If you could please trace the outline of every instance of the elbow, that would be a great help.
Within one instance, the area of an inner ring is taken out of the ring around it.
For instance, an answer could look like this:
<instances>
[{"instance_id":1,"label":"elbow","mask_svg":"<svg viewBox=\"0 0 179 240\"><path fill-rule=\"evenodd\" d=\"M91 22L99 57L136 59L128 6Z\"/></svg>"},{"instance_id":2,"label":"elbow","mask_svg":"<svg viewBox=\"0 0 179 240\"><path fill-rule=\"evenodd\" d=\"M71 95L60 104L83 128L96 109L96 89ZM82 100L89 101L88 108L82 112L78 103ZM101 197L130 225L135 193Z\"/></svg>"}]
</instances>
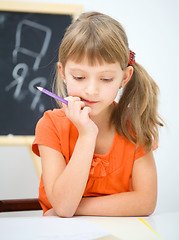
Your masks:
<instances>
[{"instance_id":1,"label":"elbow","mask_svg":"<svg viewBox=\"0 0 179 240\"><path fill-rule=\"evenodd\" d=\"M141 213L142 216L147 217L153 214L153 213L155 209L146 209L143 213L142 215Z\"/></svg>"},{"instance_id":2,"label":"elbow","mask_svg":"<svg viewBox=\"0 0 179 240\"><path fill-rule=\"evenodd\" d=\"M59 217L66 218L70 218L74 216L75 212L75 210L69 206L65 205L60 205L60 207L58 206L59 207L54 207L56 213Z\"/></svg>"},{"instance_id":3,"label":"elbow","mask_svg":"<svg viewBox=\"0 0 179 240\"><path fill-rule=\"evenodd\" d=\"M60 210L62 211L57 211L57 215L62 218L72 218L74 215L75 214L69 211L64 211Z\"/></svg>"},{"instance_id":4,"label":"elbow","mask_svg":"<svg viewBox=\"0 0 179 240\"><path fill-rule=\"evenodd\" d=\"M146 214L146 216L149 216L153 214L155 210L156 206L155 204L155 206L151 206L147 209Z\"/></svg>"},{"instance_id":5,"label":"elbow","mask_svg":"<svg viewBox=\"0 0 179 240\"><path fill-rule=\"evenodd\" d=\"M140 196L140 201L139 201L141 208L141 216L149 216L153 214L156 208L157 200L157 192L148 193L148 191L146 194L142 193Z\"/></svg>"},{"instance_id":6,"label":"elbow","mask_svg":"<svg viewBox=\"0 0 179 240\"><path fill-rule=\"evenodd\" d=\"M76 209L73 201L70 200L61 196L60 197L55 194L53 196L54 202L53 200L52 205L56 214L60 217L65 218L70 218L74 216Z\"/></svg>"},{"instance_id":7,"label":"elbow","mask_svg":"<svg viewBox=\"0 0 179 240\"><path fill-rule=\"evenodd\" d=\"M144 213L143 215L145 216L149 216L153 214L155 210L156 206L156 201L150 201L152 202L148 202L145 206Z\"/></svg>"}]
</instances>

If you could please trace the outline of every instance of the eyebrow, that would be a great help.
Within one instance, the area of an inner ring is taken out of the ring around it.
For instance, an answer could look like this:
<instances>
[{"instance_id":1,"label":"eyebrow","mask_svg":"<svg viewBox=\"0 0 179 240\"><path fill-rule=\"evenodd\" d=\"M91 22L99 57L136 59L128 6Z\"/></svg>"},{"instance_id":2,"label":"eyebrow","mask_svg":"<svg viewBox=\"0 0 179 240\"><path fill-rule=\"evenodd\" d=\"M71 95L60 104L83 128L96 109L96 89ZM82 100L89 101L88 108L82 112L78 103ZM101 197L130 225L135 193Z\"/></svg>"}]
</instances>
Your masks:
<instances>
[{"instance_id":1,"label":"eyebrow","mask_svg":"<svg viewBox=\"0 0 179 240\"><path fill-rule=\"evenodd\" d=\"M80 71L85 71L83 69L72 67L68 68L71 70Z\"/></svg>"},{"instance_id":2,"label":"eyebrow","mask_svg":"<svg viewBox=\"0 0 179 240\"><path fill-rule=\"evenodd\" d=\"M82 69L74 67L71 67L70 70L75 71L80 71L86 73L86 71ZM114 70L105 70L98 73L101 73L99 74L106 73L116 73L116 71Z\"/></svg>"}]
</instances>

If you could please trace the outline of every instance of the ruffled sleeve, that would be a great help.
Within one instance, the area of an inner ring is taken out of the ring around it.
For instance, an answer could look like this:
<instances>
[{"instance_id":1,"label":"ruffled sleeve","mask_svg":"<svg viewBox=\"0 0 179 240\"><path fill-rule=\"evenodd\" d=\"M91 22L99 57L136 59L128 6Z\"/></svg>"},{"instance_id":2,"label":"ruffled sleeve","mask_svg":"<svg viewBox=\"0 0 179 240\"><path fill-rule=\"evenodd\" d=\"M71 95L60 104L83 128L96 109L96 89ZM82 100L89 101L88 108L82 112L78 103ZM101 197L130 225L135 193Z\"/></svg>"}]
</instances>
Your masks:
<instances>
[{"instance_id":1,"label":"ruffled sleeve","mask_svg":"<svg viewBox=\"0 0 179 240\"><path fill-rule=\"evenodd\" d=\"M145 148L140 145L136 150L135 152L134 159L135 160L136 160L142 157L148 153L149 152L147 152L143 149ZM150 152L151 152L157 149L159 147L155 144L153 144L153 146Z\"/></svg>"}]
</instances>

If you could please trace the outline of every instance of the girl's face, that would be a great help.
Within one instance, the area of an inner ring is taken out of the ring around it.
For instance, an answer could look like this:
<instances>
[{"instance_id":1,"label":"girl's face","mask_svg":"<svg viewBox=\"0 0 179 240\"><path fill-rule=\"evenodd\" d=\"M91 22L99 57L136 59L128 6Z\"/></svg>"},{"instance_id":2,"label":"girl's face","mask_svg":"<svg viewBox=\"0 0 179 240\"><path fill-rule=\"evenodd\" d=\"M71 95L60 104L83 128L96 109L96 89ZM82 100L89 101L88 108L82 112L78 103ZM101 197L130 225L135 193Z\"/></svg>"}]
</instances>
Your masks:
<instances>
[{"instance_id":1,"label":"girl's face","mask_svg":"<svg viewBox=\"0 0 179 240\"><path fill-rule=\"evenodd\" d=\"M127 67L125 71L122 70L120 65L118 62L111 64L104 62L104 64L91 66L88 63L87 58L80 63L76 63L72 60L68 60L65 66L64 70L59 62L59 69L61 73L63 79L67 87L67 91L69 96L75 96L80 97L83 102L92 109L90 115L95 116L102 112L107 111L113 106L113 102L117 95L119 88L124 86L130 78L129 70Z\"/></svg>"}]
</instances>

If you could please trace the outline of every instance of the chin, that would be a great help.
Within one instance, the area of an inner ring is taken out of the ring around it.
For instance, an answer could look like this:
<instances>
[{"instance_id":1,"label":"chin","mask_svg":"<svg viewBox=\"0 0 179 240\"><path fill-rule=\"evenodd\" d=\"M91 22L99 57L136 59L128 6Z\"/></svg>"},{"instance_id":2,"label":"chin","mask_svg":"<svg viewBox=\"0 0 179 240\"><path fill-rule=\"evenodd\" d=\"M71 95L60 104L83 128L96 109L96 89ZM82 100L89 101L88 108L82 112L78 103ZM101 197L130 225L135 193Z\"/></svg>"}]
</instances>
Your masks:
<instances>
[{"instance_id":1,"label":"chin","mask_svg":"<svg viewBox=\"0 0 179 240\"><path fill-rule=\"evenodd\" d=\"M100 114L100 112L96 110L96 112L93 108L92 110L89 114L90 117L94 117Z\"/></svg>"}]
</instances>

